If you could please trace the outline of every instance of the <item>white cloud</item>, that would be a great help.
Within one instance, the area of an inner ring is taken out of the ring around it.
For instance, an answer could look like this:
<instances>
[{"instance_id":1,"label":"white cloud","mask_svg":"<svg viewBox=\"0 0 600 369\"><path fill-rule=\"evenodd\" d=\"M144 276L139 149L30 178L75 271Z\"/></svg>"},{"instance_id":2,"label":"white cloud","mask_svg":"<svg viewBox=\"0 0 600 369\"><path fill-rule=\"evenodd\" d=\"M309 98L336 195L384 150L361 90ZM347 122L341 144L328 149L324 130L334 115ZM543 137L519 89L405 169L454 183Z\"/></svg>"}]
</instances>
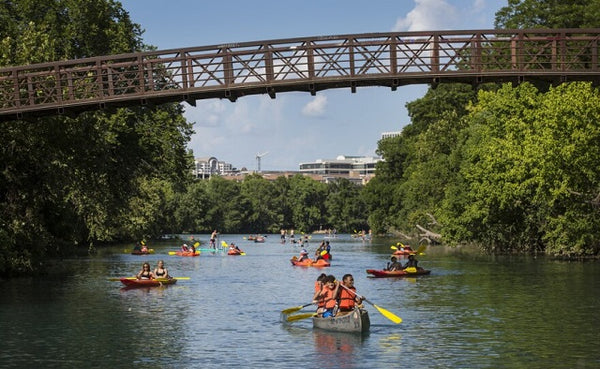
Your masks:
<instances>
[{"instance_id":1,"label":"white cloud","mask_svg":"<svg viewBox=\"0 0 600 369\"><path fill-rule=\"evenodd\" d=\"M309 116L320 116L324 114L327 103L327 97L321 94L316 96L313 100L306 104L302 110L302 114Z\"/></svg>"},{"instance_id":2,"label":"white cloud","mask_svg":"<svg viewBox=\"0 0 600 369\"><path fill-rule=\"evenodd\" d=\"M459 22L459 15L456 8L450 4L445 0L415 0L415 7L403 18L398 18L393 28L393 31L419 31L436 30L451 29Z\"/></svg>"}]
</instances>

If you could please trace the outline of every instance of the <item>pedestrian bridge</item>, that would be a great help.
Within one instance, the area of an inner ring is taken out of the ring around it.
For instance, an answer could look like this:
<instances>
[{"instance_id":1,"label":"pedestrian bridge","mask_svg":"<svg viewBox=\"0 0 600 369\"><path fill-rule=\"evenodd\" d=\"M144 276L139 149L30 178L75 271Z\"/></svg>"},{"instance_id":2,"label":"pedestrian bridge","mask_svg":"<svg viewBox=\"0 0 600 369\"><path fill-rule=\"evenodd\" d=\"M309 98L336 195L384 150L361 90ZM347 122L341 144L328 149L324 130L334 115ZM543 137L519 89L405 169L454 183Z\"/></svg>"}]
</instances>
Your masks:
<instances>
[{"instance_id":1,"label":"pedestrian bridge","mask_svg":"<svg viewBox=\"0 0 600 369\"><path fill-rule=\"evenodd\" d=\"M114 55L12 67L0 69L0 120L23 119L46 115L69 114L121 106L147 105L185 101L194 106L198 99L225 98L233 101L245 95L268 94L272 99L280 92L301 91L315 95L317 91L334 88L350 88L352 92L362 86L383 86L395 90L400 86L415 84L467 83L476 85L489 82L499 82L557 84L568 81L585 80L596 83L600 80L599 49L600 29L535 29L531 30L493 30L402 32L337 35L258 41Z\"/></svg>"}]
</instances>

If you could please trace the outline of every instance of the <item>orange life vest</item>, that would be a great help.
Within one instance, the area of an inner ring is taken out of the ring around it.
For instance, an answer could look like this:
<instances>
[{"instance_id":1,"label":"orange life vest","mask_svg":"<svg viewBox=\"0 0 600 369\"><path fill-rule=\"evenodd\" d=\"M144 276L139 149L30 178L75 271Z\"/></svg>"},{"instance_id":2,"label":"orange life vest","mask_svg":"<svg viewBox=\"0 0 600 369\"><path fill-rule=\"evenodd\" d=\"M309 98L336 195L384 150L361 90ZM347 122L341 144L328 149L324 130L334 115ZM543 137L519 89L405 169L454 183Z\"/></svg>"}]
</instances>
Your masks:
<instances>
[{"instance_id":1,"label":"orange life vest","mask_svg":"<svg viewBox=\"0 0 600 369\"><path fill-rule=\"evenodd\" d=\"M355 294L349 291L342 287L340 290L339 297L339 305L338 305L340 310L346 311L354 309L355 303ZM357 290L353 287L352 287L348 289L350 289L354 291Z\"/></svg>"}]
</instances>

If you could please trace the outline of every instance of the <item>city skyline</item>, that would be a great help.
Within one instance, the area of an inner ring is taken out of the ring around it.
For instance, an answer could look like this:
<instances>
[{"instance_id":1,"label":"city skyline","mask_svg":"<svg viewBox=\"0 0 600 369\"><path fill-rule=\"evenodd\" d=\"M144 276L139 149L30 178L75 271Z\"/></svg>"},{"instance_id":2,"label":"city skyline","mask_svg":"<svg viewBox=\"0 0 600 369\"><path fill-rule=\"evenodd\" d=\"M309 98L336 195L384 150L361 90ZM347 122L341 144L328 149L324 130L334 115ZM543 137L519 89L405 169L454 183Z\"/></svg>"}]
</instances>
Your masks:
<instances>
[{"instance_id":1,"label":"city skyline","mask_svg":"<svg viewBox=\"0 0 600 369\"><path fill-rule=\"evenodd\" d=\"M269 152L261 161L261 170L287 170L298 168L300 163L323 158L334 158L340 155L374 156L382 132L399 131L410 122L405 104L423 96L427 89L426 85L401 86L395 91L382 87L363 87L352 93L349 88L320 91L315 96L297 92L281 93L274 99L264 95L242 97L234 103L220 99L198 100L195 108L183 102L186 118L193 123L195 132L188 146L196 157L215 156L238 167L255 168L257 154ZM288 3L268 0L249 3L240 1L220 2L177 1L176 6L166 7L165 2L156 0L135 1L127 0L121 2L133 21L145 29L143 41L161 50L226 43L278 39L309 36L398 31L481 29L493 28L494 13L506 4L506 0L446 0L374 1L367 4L354 0L345 1L342 7L332 2L308 1L292 11Z\"/></svg>"}]
</instances>

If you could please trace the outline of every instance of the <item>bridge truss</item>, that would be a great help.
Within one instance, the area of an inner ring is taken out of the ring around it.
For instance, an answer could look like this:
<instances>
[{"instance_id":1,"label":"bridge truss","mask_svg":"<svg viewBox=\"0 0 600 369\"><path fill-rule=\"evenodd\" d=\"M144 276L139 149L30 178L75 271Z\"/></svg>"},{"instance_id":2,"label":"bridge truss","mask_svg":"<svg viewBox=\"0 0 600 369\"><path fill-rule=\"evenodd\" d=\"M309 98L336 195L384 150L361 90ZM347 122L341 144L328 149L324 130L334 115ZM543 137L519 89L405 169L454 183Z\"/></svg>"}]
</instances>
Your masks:
<instances>
[{"instance_id":1,"label":"bridge truss","mask_svg":"<svg viewBox=\"0 0 600 369\"><path fill-rule=\"evenodd\" d=\"M536 29L532 30L487 30L465 31L397 32L324 36L261 41L115 55L5 68L0 69L0 120L33 118L44 115L67 114L119 106L156 104L185 100L193 106L198 99L225 98L233 101L245 95L266 94L274 98L278 92L303 91L314 95L318 91L333 88L349 88L354 92L360 86L385 86L393 90L405 85L453 82L477 84L489 82L509 82L520 83L526 81L554 84L577 80L588 80L597 83L600 79L598 52L600 29Z\"/></svg>"}]
</instances>

